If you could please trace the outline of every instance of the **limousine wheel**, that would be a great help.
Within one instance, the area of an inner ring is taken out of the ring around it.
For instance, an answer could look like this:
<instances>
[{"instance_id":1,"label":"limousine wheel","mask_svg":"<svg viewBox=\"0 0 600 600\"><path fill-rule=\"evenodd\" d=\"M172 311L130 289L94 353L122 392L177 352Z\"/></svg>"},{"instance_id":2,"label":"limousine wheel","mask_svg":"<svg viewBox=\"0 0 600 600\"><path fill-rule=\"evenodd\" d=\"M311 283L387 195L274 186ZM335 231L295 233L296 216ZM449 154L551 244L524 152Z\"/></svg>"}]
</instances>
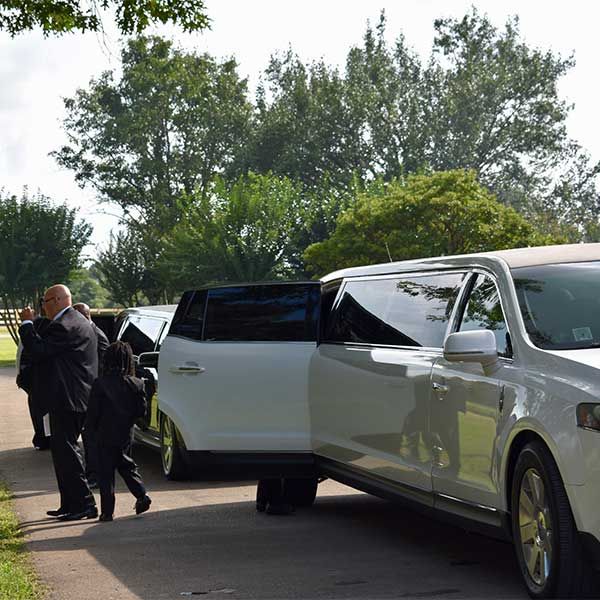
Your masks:
<instances>
[{"instance_id":1,"label":"limousine wheel","mask_svg":"<svg viewBox=\"0 0 600 600\"><path fill-rule=\"evenodd\" d=\"M160 440L161 458L164 476L170 480L182 480L188 478L188 469L184 457L185 449L181 447L178 437L176 427L170 418L163 414L160 423Z\"/></svg>"},{"instance_id":2,"label":"limousine wheel","mask_svg":"<svg viewBox=\"0 0 600 600\"><path fill-rule=\"evenodd\" d=\"M534 598L575 598L586 597L592 593L594 575L583 555L566 492L556 464L548 449L540 442L531 442L523 448L517 460L514 473L511 499L513 539L520 568L530 596Z\"/></svg>"}]
</instances>

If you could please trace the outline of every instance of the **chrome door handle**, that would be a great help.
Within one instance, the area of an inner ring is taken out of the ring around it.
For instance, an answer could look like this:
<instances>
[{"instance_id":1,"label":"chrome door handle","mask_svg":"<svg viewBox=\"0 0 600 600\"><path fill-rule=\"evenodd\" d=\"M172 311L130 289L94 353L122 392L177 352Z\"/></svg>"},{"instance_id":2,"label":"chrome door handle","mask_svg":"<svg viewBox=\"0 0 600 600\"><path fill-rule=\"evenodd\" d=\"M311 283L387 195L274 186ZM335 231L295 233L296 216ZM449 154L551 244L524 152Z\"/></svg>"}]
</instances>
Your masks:
<instances>
[{"instance_id":1,"label":"chrome door handle","mask_svg":"<svg viewBox=\"0 0 600 600\"><path fill-rule=\"evenodd\" d=\"M176 374L199 374L205 372L205 368L201 367L197 365L189 364L184 364L182 365L174 365L169 368L170 372Z\"/></svg>"},{"instance_id":2,"label":"chrome door handle","mask_svg":"<svg viewBox=\"0 0 600 600\"><path fill-rule=\"evenodd\" d=\"M432 389L437 392L441 394L447 393L449 391L449 387L446 385L435 382L433 382L432 385Z\"/></svg>"}]
</instances>

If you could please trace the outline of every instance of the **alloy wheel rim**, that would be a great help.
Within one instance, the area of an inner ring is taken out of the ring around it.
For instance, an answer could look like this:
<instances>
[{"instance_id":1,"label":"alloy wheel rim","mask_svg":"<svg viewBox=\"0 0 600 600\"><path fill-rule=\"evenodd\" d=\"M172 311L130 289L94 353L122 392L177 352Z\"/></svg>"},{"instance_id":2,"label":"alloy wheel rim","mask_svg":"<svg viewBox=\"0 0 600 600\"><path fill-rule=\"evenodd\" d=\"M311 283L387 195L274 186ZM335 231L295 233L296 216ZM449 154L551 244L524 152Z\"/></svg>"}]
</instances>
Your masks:
<instances>
[{"instance_id":1,"label":"alloy wheel rim","mask_svg":"<svg viewBox=\"0 0 600 600\"><path fill-rule=\"evenodd\" d=\"M536 469L530 468L525 473L521 481L519 500L519 527L521 547L524 561L529 575L537 585L543 586L549 577L552 563L553 549L553 534L551 516L546 491L542 477Z\"/></svg>"},{"instance_id":2,"label":"alloy wheel rim","mask_svg":"<svg viewBox=\"0 0 600 600\"><path fill-rule=\"evenodd\" d=\"M170 419L165 417L163 422L162 435L162 454L163 468L166 474L170 473L172 465L173 447L173 432Z\"/></svg>"}]
</instances>

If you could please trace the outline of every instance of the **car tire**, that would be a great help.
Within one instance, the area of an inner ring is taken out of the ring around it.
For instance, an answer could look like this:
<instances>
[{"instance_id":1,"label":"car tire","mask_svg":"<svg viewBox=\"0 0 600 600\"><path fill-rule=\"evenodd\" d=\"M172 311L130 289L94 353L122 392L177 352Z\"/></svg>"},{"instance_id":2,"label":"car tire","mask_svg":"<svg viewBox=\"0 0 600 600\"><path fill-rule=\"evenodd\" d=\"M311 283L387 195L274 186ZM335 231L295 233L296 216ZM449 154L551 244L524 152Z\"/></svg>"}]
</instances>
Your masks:
<instances>
[{"instance_id":1,"label":"car tire","mask_svg":"<svg viewBox=\"0 0 600 600\"><path fill-rule=\"evenodd\" d=\"M175 425L169 417L163 414L160 420L160 448L163 473L167 479L175 481L186 480L189 476L189 471L186 459L186 452L185 448L180 441L180 435Z\"/></svg>"},{"instance_id":2,"label":"car tire","mask_svg":"<svg viewBox=\"0 0 600 600\"><path fill-rule=\"evenodd\" d=\"M529 595L533 598L568 598L599 597L600 590L595 589L596 575L585 558L568 499L558 467L546 446L542 442L532 441L521 450L514 467L511 495L511 516L513 537L518 563Z\"/></svg>"}]
</instances>

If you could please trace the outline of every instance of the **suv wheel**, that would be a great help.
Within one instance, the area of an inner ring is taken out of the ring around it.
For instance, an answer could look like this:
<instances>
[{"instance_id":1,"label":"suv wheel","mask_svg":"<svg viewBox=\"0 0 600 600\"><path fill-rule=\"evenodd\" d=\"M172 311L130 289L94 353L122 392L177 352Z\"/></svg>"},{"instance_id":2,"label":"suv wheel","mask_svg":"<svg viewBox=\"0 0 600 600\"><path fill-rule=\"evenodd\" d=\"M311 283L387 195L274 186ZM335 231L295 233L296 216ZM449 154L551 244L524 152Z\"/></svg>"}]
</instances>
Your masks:
<instances>
[{"instance_id":1,"label":"suv wheel","mask_svg":"<svg viewBox=\"0 0 600 600\"><path fill-rule=\"evenodd\" d=\"M160 447L163 472L167 479L176 481L185 479L189 476L187 464L185 460L185 450L180 443L177 429L175 425L169 417L163 414L160 421Z\"/></svg>"},{"instance_id":2,"label":"suv wheel","mask_svg":"<svg viewBox=\"0 0 600 600\"><path fill-rule=\"evenodd\" d=\"M592 594L595 577L590 565L585 560L565 489L557 465L547 448L540 442L531 442L524 447L516 462L512 486L511 505L513 538L520 569L530 596L534 598L580 598Z\"/></svg>"}]
</instances>

